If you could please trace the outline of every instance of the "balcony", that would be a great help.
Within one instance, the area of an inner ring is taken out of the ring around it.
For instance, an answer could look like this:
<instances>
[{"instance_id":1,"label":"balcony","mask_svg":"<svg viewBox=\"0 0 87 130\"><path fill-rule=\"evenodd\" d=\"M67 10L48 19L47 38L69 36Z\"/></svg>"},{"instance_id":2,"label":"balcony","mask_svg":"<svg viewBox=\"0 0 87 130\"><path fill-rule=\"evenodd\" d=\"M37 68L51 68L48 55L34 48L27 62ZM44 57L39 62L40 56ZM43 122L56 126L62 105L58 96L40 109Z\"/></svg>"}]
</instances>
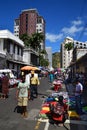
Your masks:
<instances>
[{"instance_id":1,"label":"balcony","mask_svg":"<svg viewBox=\"0 0 87 130\"><path fill-rule=\"evenodd\" d=\"M19 55L15 54L11 54L7 52L7 54L6 59L9 60L14 60L19 61L23 61L23 57Z\"/></svg>"}]
</instances>

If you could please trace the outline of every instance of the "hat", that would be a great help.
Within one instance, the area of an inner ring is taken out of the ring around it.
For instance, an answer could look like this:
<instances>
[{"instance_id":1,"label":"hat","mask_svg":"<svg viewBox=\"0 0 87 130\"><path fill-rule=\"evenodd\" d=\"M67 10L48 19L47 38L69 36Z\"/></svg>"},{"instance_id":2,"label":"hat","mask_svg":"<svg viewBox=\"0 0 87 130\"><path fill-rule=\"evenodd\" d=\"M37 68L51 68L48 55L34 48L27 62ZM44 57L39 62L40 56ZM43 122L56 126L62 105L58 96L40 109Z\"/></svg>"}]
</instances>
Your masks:
<instances>
[{"instance_id":1,"label":"hat","mask_svg":"<svg viewBox=\"0 0 87 130\"><path fill-rule=\"evenodd\" d=\"M32 69L31 74L34 74L34 71Z\"/></svg>"}]
</instances>

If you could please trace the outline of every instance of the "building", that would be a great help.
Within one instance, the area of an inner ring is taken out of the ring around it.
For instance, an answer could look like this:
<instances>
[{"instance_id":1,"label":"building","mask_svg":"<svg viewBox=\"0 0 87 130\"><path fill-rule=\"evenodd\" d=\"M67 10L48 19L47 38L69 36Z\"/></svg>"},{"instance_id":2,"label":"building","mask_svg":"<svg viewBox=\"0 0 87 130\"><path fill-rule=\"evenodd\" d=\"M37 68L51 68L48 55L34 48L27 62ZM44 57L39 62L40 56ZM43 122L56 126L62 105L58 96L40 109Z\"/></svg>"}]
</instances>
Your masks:
<instances>
[{"instance_id":1,"label":"building","mask_svg":"<svg viewBox=\"0 0 87 130\"><path fill-rule=\"evenodd\" d=\"M65 41L61 44L61 67L63 68L67 68L71 63L72 61L73 63L73 58L77 60L78 59L82 56L87 53L86 47L87 49L87 43L85 42L86 43L78 41L77 41L71 38L72 37L67 37L63 40ZM70 42L74 44L74 48L73 48L69 51L68 52L65 48L65 44L67 43L71 43Z\"/></svg>"},{"instance_id":2,"label":"building","mask_svg":"<svg viewBox=\"0 0 87 130\"><path fill-rule=\"evenodd\" d=\"M19 37L19 23L20 25L19 21L20 23L19 19L15 19L14 26L14 35L18 37Z\"/></svg>"},{"instance_id":3,"label":"building","mask_svg":"<svg viewBox=\"0 0 87 130\"><path fill-rule=\"evenodd\" d=\"M31 48L24 48L23 55L23 60L26 64L31 65L38 66L39 64L39 52L38 52L35 50Z\"/></svg>"},{"instance_id":4,"label":"building","mask_svg":"<svg viewBox=\"0 0 87 130\"><path fill-rule=\"evenodd\" d=\"M36 10L38 9L25 9L27 10L22 10L21 15L20 13L19 18L15 19L14 24L14 35L18 37L25 33L30 36L34 33L38 32L39 33L43 33L44 37L44 40L40 43L41 47L41 50L45 49L45 21L43 17L39 15L38 11ZM39 64L39 52L37 52L34 50L30 48L24 48L24 53L23 57L24 63L25 61L28 65L29 64L38 66Z\"/></svg>"},{"instance_id":5,"label":"building","mask_svg":"<svg viewBox=\"0 0 87 130\"><path fill-rule=\"evenodd\" d=\"M61 44L61 52L60 50L61 54L61 59L60 57L61 61L61 68L67 68L72 60L72 53L73 49L69 51L68 52L65 48L65 44L70 43L68 42L73 42L73 39L69 37L67 37L63 40L65 41Z\"/></svg>"},{"instance_id":6,"label":"building","mask_svg":"<svg viewBox=\"0 0 87 130\"><path fill-rule=\"evenodd\" d=\"M6 30L0 30L0 69L9 68L9 69L13 69L17 71L19 71L21 66L26 65L25 61L24 63L23 60L23 53L24 45L23 41L22 41L11 33L10 31Z\"/></svg>"},{"instance_id":7,"label":"building","mask_svg":"<svg viewBox=\"0 0 87 130\"><path fill-rule=\"evenodd\" d=\"M49 67L50 68L52 68L52 48L50 47L46 47L46 51L48 55Z\"/></svg>"},{"instance_id":8,"label":"building","mask_svg":"<svg viewBox=\"0 0 87 130\"><path fill-rule=\"evenodd\" d=\"M14 35L19 37L21 35L27 33L30 37L33 33L40 32L38 33L43 33L43 34L45 38L45 21L43 17L39 15L38 11L36 10L38 9L25 9L27 10L22 10L21 14L20 14L19 18L15 19L14 24ZM41 49L45 49L45 39L41 44Z\"/></svg>"}]
</instances>

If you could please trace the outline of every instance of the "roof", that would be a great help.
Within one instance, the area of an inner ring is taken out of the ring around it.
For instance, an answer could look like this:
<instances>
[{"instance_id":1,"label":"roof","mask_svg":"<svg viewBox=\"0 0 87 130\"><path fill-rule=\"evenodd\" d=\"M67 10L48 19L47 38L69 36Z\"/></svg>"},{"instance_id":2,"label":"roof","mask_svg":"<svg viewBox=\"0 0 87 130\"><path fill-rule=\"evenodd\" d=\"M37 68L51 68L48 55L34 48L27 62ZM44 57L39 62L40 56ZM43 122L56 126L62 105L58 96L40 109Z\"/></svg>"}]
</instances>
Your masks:
<instances>
[{"instance_id":1,"label":"roof","mask_svg":"<svg viewBox=\"0 0 87 130\"><path fill-rule=\"evenodd\" d=\"M0 38L7 38L15 41L20 45L24 47L24 44L22 40L21 40L13 34L8 30L0 30Z\"/></svg>"}]
</instances>

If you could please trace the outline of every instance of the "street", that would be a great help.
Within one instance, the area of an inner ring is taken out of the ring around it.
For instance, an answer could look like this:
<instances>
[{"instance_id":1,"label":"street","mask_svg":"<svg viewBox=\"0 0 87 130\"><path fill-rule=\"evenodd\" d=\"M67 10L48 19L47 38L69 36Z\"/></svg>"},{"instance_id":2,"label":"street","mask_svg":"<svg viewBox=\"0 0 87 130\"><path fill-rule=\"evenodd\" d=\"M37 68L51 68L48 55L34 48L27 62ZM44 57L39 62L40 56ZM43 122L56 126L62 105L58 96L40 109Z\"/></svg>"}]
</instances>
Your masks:
<instances>
[{"instance_id":1,"label":"street","mask_svg":"<svg viewBox=\"0 0 87 130\"><path fill-rule=\"evenodd\" d=\"M39 87L38 86L39 97L34 99L33 101L31 100L29 100L28 110L28 114L29 114L28 118L24 118L19 114L16 112L14 112L14 108L16 107L17 103L17 101L15 97L16 89L17 88L11 88L9 94L9 98L5 99L0 99L0 129L3 130L56 130L54 129L61 130L59 129L63 130L67 129L68 130L86 130L87 128L87 123L86 121L72 120L66 120L65 125L65 127L59 127L49 122L49 120L41 120L39 119L38 121L38 114L41 108L42 102L46 99L44 98L50 94L52 90L50 89L50 85L48 80L47 78L43 78L39 81L41 81L41 83ZM65 87L64 84L62 89L64 92L65 88Z\"/></svg>"}]
</instances>

